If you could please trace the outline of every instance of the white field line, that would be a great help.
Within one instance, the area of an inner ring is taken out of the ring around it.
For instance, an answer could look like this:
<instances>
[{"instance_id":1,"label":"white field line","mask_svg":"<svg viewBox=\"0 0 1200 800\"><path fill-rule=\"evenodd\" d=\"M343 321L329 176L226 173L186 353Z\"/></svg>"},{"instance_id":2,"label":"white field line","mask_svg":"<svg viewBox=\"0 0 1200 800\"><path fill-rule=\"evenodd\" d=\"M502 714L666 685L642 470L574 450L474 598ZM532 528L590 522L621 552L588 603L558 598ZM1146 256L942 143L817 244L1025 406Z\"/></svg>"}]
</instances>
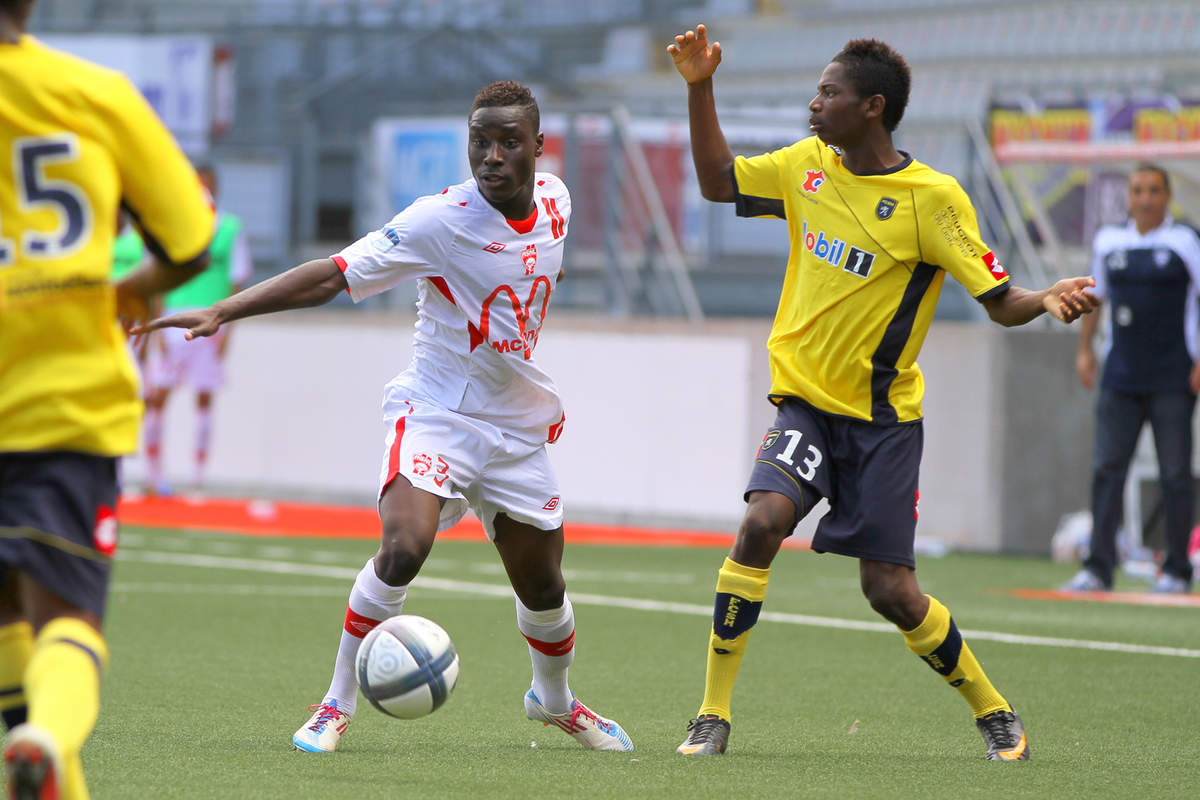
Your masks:
<instances>
[{"instance_id":1,"label":"white field line","mask_svg":"<svg viewBox=\"0 0 1200 800\"><path fill-rule=\"evenodd\" d=\"M353 581L361 568L354 568L194 554L125 550L118 555L120 560L183 566L215 568L312 577L338 578ZM1037 636L987 631L963 630L963 635L973 639L1020 645L1042 646L1200 659L1200 650L1116 642ZM636 610L711 617L713 606L570 592L572 603ZM817 627L897 634L897 628L888 623L775 612L762 612L760 619L772 622ZM497 597L512 598L512 588L507 586L419 576L413 583L422 588Z\"/></svg>"}]
</instances>

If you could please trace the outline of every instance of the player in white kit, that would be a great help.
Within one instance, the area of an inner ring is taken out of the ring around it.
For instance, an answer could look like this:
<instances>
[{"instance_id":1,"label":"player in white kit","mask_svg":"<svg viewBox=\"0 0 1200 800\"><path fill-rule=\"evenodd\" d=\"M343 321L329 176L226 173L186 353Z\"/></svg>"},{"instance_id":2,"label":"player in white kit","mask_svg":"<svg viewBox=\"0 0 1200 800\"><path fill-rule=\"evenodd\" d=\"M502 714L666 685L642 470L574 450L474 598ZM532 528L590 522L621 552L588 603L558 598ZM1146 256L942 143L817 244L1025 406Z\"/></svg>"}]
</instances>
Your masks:
<instances>
[{"instance_id":1,"label":"player in white kit","mask_svg":"<svg viewBox=\"0 0 1200 800\"><path fill-rule=\"evenodd\" d=\"M169 327L188 328L187 337L212 336L224 323L247 316L325 303L346 290L356 302L407 280L418 280L418 317L411 365L387 385L383 406L388 429L378 494L383 537L377 554L360 571L350 595L331 685L309 720L293 735L293 747L308 752L334 752L356 709L354 659L361 638L383 619L401 612L408 587L430 551L437 532L454 524L472 507L498 551L515 592L518 627L528 642L534 680L523 701L528 718L559 727L589 749L633 750L626 731L573 698L566 676L574 654L574 618L560 566L563 548L562 503L545 446L559 438L565 417L556 386L532 357L560 271L571 200L561 179L534 169L543 144L536 101L526 87L505 80L485 87L476 97L468 120L468 152L473 178L436 195L420 198L382 227L328 259L310 261L204 309L176 314L154 321L134 333Z\"/></svg>"}]
</instances>

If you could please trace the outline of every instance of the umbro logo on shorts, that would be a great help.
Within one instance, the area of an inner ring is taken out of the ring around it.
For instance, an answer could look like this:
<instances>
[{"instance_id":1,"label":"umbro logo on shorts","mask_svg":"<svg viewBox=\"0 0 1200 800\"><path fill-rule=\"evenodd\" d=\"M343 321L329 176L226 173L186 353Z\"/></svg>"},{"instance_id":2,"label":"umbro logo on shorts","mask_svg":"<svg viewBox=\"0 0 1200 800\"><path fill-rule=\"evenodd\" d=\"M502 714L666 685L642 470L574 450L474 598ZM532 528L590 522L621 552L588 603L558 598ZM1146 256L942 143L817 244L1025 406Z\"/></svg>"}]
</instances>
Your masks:
<instances>
[{"instance_id":1,"label":"umbro logo on shorts","mask_svg":"<svg viewBox=\"0 0 1200 800\"><path fill-rule=\"evenodd\" d=\"M555 510L559 504L561 498L557 496L550 499L543 507L544 510L551 511Z\"/></svg>"},{"instance_id":2,"label":"umbro logo on shorts","mask_svg":"<svg viewBox=\"0 0 1200 800\"><path fill-rule=\"evenodd\" d=\"M493 242L482 248L485 252L494 253L498 253L502 251L506 248L506 244L493 241Z\"/></svg>"}]
</instances>

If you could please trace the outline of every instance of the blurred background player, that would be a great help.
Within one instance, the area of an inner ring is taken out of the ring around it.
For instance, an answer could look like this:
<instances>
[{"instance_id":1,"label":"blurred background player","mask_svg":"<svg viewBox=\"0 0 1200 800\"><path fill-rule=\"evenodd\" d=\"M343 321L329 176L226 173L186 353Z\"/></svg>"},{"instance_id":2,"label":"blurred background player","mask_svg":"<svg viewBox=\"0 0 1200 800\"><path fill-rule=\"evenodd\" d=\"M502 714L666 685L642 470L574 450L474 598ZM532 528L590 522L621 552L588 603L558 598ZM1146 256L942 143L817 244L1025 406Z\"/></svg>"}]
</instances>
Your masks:
<instances>
[{"instance_id":1,"label":"blurred background player","mask_svg":"<svg viewBox=\"0 0 1200 800\"><path fill-rule=\"evenodd\" d=\"M213 217L189 163L139 92L122 75L45 47L24 32L33 0L0 0L0 213L0 438L0 712L10 730L4 748L10 797L79 799L88 796L79 754L99 715L99 678L109 656L101 629L117 532L117 458L136 449L141 412L137 377L117 318L143 319L152 296L180 284L204 267ZM136 220L159 263L138 268L115 285L110 281L113 241L122 204Z\"/></svg>"},{"instance_id":2,"label":"blurred background player","mask_svg":"<svg viewBox=\"0 0 1200 800\"><path fill-rule=\"evenodd\" d=\"M991 760L1027 760L1029 751L1022 720L989 680L959 632L946 606L920 590L915 575L914 543L922 446L922 378L915 359L927 333L946 272L963 284L994 321L1007 326L1024 324L1047 312L1068 323L1097 303L1085 290L1091 278L1066 278L1044 292L1017 288L979 235L971 202L953 178L934 171L894 147L892 136L906 109L912 77L904 57L877 40L853 40L825 67L809 106L811 136L779 151L735 160L718 122L712 76L721 60L720 43L710 45L703 25L676 37L668 50L687 85L691 143L702 196L712 201L734 203L740 216L773 216L787 219L791 248L779 306L768 344L776 419L764 438L745 493L747 508L732 549L718 575L703 702L678 752L685 755L723 754L730 731L732 690L748 639L765 599L770 567L782 543L822 497L831 505L812 538L812 550L859 558L861 588L873 609L900 629L908 647L957 689L971 708Z\"/></svg>"},{"instance_id":3,"label":"blurred background player","mask_svg":"<svg viewBox=\"0 0 1200 800\"><path fill-rule=\"evenodd\" d=\"M596 714L574 697L566 677L574 656L575 622L562 571L563 514L558 484L546 448L560 436L565 417L556 386L532 357L561 267L571 201L564 183L552 174L534 172L544 141L537 102L526 87L501 80L482 89L475 97L468 120L468 158L474 178L435 195L420 198L382 227L331 257L305 263L205 309L172 314L137 330L186 329L187 339L214 336L225 323L248 316L327 303L344 290L357 302L409 280L419 280L413 363L385 389L384 416L388 429L377 497L383 537L378 552L359 573L351 590L329 690L291 740L295 749L318 753L335 751L356 709L355 656L363 637L381 621L402 611L408 588L430 552L436 535L473 509L499 553L516 596L517 625L528 644L534 678L523 702L528 718L561 728L588 749L633 750L631 740L618 724Z\"/></svg>"},{"instance_id":4,"label":"blurred background player","mask_svg":"<svg viewBox=\"0 0 1200 800\"><path fill-rule=\"evenodd\" d=\"M1193 413L1200 384L1200 363L1197 359L1200 318L1200 240L1194 230L1170 217L1171 188L1167 172L1157 165L1141 164L1130 174L1128 186L1129 220L1123 225L1106 225L1097 231L1093 244L1092 267L1097 296L1107 300L1105 357L1097 402L1092 490L1093 527L1088 554L1079 572L1062 588L1068 591L1110 591L1118 561L1116 538L1122 520L1125 481L1142 427L1149 420L1154 436L1165 521L1166 553L1160 575L1150 590L1160 593L1188 593L1193 576L1187 550L1194 521L1193 444ZM1101 315L1090 315L1082 321L1076 363L1080 381L1090 389L1096 382L1097 362L1092 343Z\"/></svg>"},{"instance_id":5,"label":"blurred background player","mask_svg":"<svg viewBox=\"0 0 1200 800\"><path fill-rule=\"evenodd\" d=\"M185 381L196 391L194 455L191 491L202 492L212 433L212 403L214 394L224 383L223 361L229 344L230 329L226 325L216 336L187 341L183 330L168 328L154 335L160 340L151 348L146 378L148 386L143 434L149 489L152 494L168 495L172 490L163 473L162 450L164 410L172 389ZM247 239L240 218L219 209L217 176L212 165L199 165L196 170L217 208L215 228L209 250L210 260L205 271L163 297L163 313L167 314L207 307L239 291L251 277L253 266Z\"/></svg>"}]
</instances>

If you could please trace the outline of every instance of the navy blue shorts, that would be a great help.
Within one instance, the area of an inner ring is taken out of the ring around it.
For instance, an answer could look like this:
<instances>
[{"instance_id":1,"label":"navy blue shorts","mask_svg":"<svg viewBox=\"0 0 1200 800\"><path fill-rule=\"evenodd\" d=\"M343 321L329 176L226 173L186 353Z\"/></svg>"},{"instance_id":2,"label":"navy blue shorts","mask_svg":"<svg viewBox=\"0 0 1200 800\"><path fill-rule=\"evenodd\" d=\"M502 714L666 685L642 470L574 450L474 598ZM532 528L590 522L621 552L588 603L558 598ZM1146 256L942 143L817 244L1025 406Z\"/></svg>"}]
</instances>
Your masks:
<instances>
[{"instance_id":1,"label":"navy blue shorts","mask_svg":"<svg viewBox=\"0 0 1200 800\"><path fill-rule=\"evenodd\" d=\"M115 514L118 492L117 459L73 452L0 453L0 567L21 571L74 607L85 609L103 619L113 558L117 541L117 520Z\"/></svg>"},{"instance_id":2,"label":"navy blue shorts","mask_svg":"<svg viewBox=\"0 0 1200 800\"><path fill-rule=\"evenodd\" d=\"M786 397L780 402L775 422L764 437L744 497L755 491L772 491L789 497L797 507L796 524L824 497L831 508L820 521L812 542L812 550L915 567L913 548L916 529L919 469L923 446L923 428L921 422L882 426L823 413L798 400Z\"/></svg>"}]
</instances>

